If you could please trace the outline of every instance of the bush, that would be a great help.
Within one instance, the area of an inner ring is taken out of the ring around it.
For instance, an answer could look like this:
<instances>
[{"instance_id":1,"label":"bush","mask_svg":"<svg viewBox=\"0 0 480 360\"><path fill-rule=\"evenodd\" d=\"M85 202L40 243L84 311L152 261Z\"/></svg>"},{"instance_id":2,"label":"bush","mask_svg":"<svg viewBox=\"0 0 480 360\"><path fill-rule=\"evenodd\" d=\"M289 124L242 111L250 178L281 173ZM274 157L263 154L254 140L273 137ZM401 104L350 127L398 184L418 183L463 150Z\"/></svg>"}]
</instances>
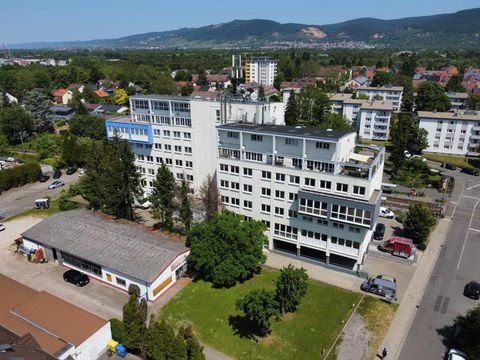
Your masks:
<instances>
[{"instance_id":1,"label":"bush","mask_svg":"<svg viewBox=\"0 0 480 360\"><path fill-rule=\"evenodd\" d=\"M416 245L417 249L423 251L426 249L426 244L424 243L420 243Z\"/></svg>"},{"instance_id":2,"label":"bush","mask_svg":"<svg viewBox=\"0 0 480 360\"><path fill-rule=\"evenodd\" d=\"M133 284L130 284L128 290L128 294L130 295L134 294L138 297L140 297L140 289L137 285Z\"/></svg>"},{"instance_id":3,"label":"bush","mask_svg":"<svg viewBox=\"0 0 480 360\"><path fill-rule=\"evenodd\" d=\"M123 343L124 337L124 326L122 321L118 319L114 318L110 320L112 338L116 341Z\"/></svg>"},{"instance_id":4,"label":"bush","mask_svg":"<svg viewBox=\"0 0 480 360\"><path fill-rule=\"evenodd\" d=\"M60 120L56 122L56 126L58 127L62 127L65 126L65 120Z\"/></svg>"},{"instance_id":5,"label":"bush","mask_svg":"<svg viewBox=\"0 0 480 360\"><path fill-rule=\"evenodd\" d=\"M37 177L41 170L38 162L29 162L22 165L0 171L0 193L8 190L12 188L22 186L28 183L35 182L37 181Z\"/></svg>"}]
</instances>

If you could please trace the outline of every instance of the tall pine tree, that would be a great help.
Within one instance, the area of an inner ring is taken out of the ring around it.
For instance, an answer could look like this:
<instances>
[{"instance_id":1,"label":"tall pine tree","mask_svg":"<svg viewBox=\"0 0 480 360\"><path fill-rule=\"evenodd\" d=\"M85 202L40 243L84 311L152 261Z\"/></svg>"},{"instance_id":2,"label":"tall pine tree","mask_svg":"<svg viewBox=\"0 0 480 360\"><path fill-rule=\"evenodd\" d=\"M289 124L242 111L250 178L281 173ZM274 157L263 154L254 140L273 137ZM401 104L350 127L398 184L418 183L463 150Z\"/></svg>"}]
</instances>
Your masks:
<instances>
[{"instance_id":1,"label":"tall pine tree","mask_svg":"<svg viewBox=\"0 0 480 360\"><path fill-rule=\"evenodd\" d=\"M295 93L293 92L292 92L289 97L285 111L285 121L286 125L291 126L293 126L297 124L298 119L299 115L298 106L296 99Z\"/></svg>"},{"instance_id":2,"label":"tall pine tree","mask_svg":"<svg viewBox=\"0 0 480 360\"><path fill-rule=\"evenodd\" d=\"M163 162L160 168L159 168L155 179L153 182L153 189L150 198L153 208L158 214L162 223L167 230L171 230L173 227L173 212L175 207L174 203L175 189L175 180L173 174Z\"/></svg>"},{"instance_id":3,"label":"tall pine tree","mask_svg":"<svg viewBox=\"0 0 480 360\"><path fill-rule=\"evenodd\" d=\"M179 191L179 199L180 205L178 210L180 219L184 225L185 229L185 233L187 233L191 226L193 214L191 206L190 195L190 190L188 182L183 178Z\"/></svg>"}]
</instances>

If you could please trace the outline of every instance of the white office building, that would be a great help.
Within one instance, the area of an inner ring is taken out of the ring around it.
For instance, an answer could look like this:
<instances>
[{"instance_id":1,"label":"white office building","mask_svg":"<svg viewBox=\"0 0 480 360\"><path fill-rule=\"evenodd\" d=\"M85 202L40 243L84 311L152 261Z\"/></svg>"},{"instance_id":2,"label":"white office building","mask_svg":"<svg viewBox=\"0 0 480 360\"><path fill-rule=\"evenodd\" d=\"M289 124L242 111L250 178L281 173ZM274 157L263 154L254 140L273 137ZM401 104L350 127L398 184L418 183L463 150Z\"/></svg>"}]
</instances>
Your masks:
<instances>
[{"instance_id":1,"label":"white office building","mask_svg":"<svg viewBox=\"0 0 480 360\"><path fill-rule=\"evenodd\" d=\"M372 87L370 86L362 86L355 89L358 94L364 94L368 96L370 101L374 99L384 100L392 102L394 112L399 112L401 108L403 92L403 87L395 86Z\"/></svg>"},{"instance_id":2,"label":"white office building","mask_svg":"<svg viewBox=\"0 0 480 360\"><path fill-rule=\"evenodd\" d=\"M277 69L278 61L270 58L264 57L259 58L253 58L246 63L245 70L245 78L246 82L255 82L260 85L264 86L268 85L273 86L274 80L277 74Z\"/></svg>"},{"instance_id":3,"label":"white office building","mask_svg":"<svg viewBox=\"0 0 480 360\"><path fill-rule=\"evenodd\" d=\"M418 114L419 127L425 129L428 133L428 147L424 152L458 155L469 155L476 156L480 155L479 147L480 145L480 115L478 112L469 110L458 110L454 112L433 112L419 111Z\"/></svg>"},{"instance_id":4,"label":"white office building","mask_svg":"<svg viewBox=\"0 0 480 360\"><path fill-rule=\"evenodd\" d=\"M332 103L332 112L342 115L352 123L352 128L356 131L362 139L387 141L389 135L390 123L393 110L393 104L391 101L379 100L352 99L352 94L342 93L330 95Z\"/></svg>"},{"instance_id":5,"label":"white office building","mask_svg":"<svg viewBox=\"0 0 480 360\"><path fill-rule=\"evenodd\" d=\"M312 128L281 126L265 126L246 124L228 124L218 126L218 163L217 180L223 206L248 218L260 220L266 224L268 229L268 248L302 258L306 258L359 271L363 263L376 221L381 201L381 186L384 162L384 148L356 145L356 133L329 131Z\"/></svg>"},{"instance_id":6,"label":"white office building","mask_svg":"<svg viewBox=\"0 0 480 360\"><path fill-rule=\"evenodd\" d=\"M215 155L217 151L217 143L216 125L234 122L284 125L284 103L268 103L248 101L243 98L221 96L217 92L203 96L188 97L149 95L130 96L131 115L106 121L108 139L116 133L122 138L128 140L132 145L136 158L136 164L143 177L142 184L146 194L150 194L157 171L161 164L165 163L173 173L177 180L186 179L193 189L198 189L209 174L213 176L217 165L217 160Z\"/></svg>"}]
</instances>

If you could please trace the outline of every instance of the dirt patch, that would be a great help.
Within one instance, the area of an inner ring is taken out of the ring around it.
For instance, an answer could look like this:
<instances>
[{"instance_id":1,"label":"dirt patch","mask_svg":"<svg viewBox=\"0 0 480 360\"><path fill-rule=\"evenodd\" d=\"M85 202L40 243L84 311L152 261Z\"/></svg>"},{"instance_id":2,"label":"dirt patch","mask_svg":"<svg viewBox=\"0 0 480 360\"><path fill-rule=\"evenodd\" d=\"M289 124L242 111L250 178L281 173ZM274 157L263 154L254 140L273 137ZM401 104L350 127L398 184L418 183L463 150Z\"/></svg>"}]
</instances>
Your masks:
<instances>
[{"instance_id":1,"label":"dirt patch","mask_svg":"<svg viewBox=\"0 0 480 360\"><path fill-rule=\"evenodd\" d=\"M351 318L348 324L343 331L341 343L336 348L337 359L346 360L359 360L368 359L369 345L372 335L366 328L365 323L361 315L357 313L354 313Z\"/></svg>"}]
</instances>

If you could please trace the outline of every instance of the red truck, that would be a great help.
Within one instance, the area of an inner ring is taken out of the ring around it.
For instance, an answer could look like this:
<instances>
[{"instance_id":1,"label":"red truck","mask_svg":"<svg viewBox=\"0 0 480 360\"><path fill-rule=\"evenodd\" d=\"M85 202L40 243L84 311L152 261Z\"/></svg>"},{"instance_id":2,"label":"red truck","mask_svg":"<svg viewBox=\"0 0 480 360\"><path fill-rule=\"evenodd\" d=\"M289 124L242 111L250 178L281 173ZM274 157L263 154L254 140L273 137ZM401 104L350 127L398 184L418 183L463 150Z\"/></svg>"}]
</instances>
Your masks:
<instances>
[{"instance_id":1,"label":"red truck","mask_svg":"<svg viewBox=\"0 0 480 360\"><path fill-rule=\"evenodd\" d=\"M412 253L413 243L412 239L401 237L393 237L388 240L381 243L378 247L380 251L392 253L392 255L408 258L410 257Z\"/></svg>"}]
</instances>

